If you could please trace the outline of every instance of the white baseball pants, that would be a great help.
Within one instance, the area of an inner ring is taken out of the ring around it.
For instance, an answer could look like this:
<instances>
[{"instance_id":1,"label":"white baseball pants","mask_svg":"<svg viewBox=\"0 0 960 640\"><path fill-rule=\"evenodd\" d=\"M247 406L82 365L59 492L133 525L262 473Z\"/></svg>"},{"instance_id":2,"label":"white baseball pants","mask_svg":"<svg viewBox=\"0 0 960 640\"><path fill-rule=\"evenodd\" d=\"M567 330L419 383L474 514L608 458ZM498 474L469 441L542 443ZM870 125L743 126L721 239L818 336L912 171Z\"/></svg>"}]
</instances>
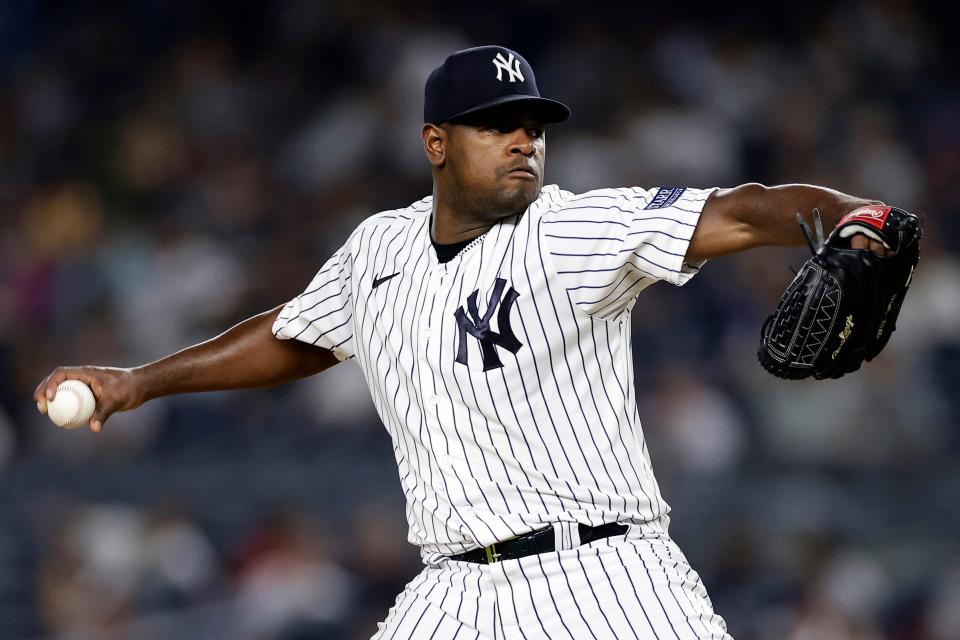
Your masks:
<instances>
[{"instance_id":1,"label":"white baseball pants","mask_svg":"<svg viewBox=\"0 0 960 640\"><path fill-rule=\"evenodd\" d=\"M372 640L499 640L585 640L651 640L730 639L723 619L715 613L702 581L663 527L647 524L630 526L628 534L606 538L578 547L569 536L574 527L558 533L557 539L569 541L557 551L486 565L447 560L428 566L404 588Z\"/></svg>"}]
</instances>

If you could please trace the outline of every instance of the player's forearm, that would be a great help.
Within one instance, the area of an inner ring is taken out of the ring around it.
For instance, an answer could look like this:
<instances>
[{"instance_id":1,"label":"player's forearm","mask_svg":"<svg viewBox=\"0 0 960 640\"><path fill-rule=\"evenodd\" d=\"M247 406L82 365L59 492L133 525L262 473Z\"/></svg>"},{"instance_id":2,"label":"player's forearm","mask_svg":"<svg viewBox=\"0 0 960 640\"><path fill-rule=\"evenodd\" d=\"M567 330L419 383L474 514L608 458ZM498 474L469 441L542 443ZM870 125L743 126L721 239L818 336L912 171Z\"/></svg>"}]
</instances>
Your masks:
<instances>
[{"instance_id":1,"label":"player's forearm","mask_svg":"<svg viewBox=\"0 0 960 640\"><path fill-rule=\"evenodd\" d=\"M756 245L790 246L803 244L804 240L795 215L799 211L808 221L814 208L819 211L825 230L833 228L845 214L861 206L872 204L882 204L878 201L860 198L824 187L802 184L792 184L768 187L756 184L750 184L737 188L742 190L739 219L753 230Z\"/></svg>"},{"instance_id":2,"label":"player's forearm","mask_svg":"<svg viewBox=\"0 0 960 640\"><path fill-rule=\"evenodd\" d=\"M687 258L692 261L723 255L759 246L791 246L803 244L803 236L796 219L798 210L808 221L813 209L819 210L825 230L833 228L845 214L861 206L881 203L853 196L829 188L802 184L792 184L769 187L755 183L749 183L730 189L722 189L713 193L706 204L688 250Z\"/></svg>"},{"instance_id":3,"label":"player's forearm","mask_svg":"<svg viewBox=\"0 0 960 640\"><path fill-rule=\"evenodd\" d=\"M278 340L272 333L272 324L281 309L277 308L244 321L219 336L171 355L155 362L132 370L145 400L180 393L221 390L271 387L315 374L337 363L336 357L329 351L294 340Z\"/></svg>"}]
</instances>

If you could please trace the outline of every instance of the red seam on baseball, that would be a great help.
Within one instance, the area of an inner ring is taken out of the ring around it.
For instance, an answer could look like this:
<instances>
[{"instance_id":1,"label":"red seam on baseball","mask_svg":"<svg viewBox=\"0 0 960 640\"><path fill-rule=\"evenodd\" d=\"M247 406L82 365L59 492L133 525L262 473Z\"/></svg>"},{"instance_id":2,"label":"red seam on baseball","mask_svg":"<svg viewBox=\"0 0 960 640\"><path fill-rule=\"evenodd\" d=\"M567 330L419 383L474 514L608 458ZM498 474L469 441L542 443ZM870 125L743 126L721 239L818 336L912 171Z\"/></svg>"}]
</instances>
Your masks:
<instances>
[{"instance_id":1,"label":"red seam on baseball","mask_svg":"<svg viewBox=\"0 0 960 640\"><path fill-rule=\"evenodd\" d=\"M77 389L75 384L69 384L71 385L65 386L65 390L69 390L71 392L76 396L77 400L77 407L76 411L74 415L70 420L66 422L64 426L70 425L81 415L83 408L83 399L81 395Z\"/></svg>"}]
</instances>

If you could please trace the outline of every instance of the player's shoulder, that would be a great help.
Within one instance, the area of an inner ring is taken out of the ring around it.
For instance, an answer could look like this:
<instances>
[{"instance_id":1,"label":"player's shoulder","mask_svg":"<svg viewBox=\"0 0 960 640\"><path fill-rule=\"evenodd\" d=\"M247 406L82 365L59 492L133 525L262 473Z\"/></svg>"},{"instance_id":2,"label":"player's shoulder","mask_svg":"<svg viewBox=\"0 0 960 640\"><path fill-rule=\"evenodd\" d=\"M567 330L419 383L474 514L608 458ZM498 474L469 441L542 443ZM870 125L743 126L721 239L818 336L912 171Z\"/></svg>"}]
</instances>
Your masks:
<instances>
[{"instance_id":1,"label":"player's shoulder","mask_svg":"<svg viewBox=\"0 0 960 640\"><path fill-rule=\"evenodd\" d=\"M365 230L385 226L407 226L420 222L425 218L429 216L432 210L432 195L423 198L405 207L378 212L370 216L358 225L357 230Z\"/></svg>"},{"instance_id":2,"label":"player's shoulder","mask_svg":"<svg viewBox=\"0 0 960 640\"><path fill-rule=\"evenodd\" d=\"M556 185L545 185L538 200L538 212L545 217L571 211L597 210L621 208L624 202L636 200L642 200L648 197L648 190L638 187L620 187L600 188L577 193L563 189Z\"/></svg>"},{"instance_id":3,"label":"player's shoulder","mask_svg":"<svg viewBox=\"0 0 960 640\"><path fill-rule=\"evenodd\" d=\"M607 202L626 199L642 199L648 197L649 190L641 187L611 187L599 188L581 192L573 192L562 188L557 185L545 185L538 200L546 208L561 208L569 204L578 205L585 205L602 206Z\"/></svg>"},{"instance_id":4,"label":"player's shoulder","mask_svg":"<svg viewBox=\"0 0 960 640\"><path fill-rule=\"evenodd\" d=\"M368 217L359 224L350 236L350 243L361 243L367 240L372 236L377 234L385 227L405 228L412 225L421 224L430 214L432 210L432 196L427 196L405 207L378 212Z\"/></svg>"}]
</instances>

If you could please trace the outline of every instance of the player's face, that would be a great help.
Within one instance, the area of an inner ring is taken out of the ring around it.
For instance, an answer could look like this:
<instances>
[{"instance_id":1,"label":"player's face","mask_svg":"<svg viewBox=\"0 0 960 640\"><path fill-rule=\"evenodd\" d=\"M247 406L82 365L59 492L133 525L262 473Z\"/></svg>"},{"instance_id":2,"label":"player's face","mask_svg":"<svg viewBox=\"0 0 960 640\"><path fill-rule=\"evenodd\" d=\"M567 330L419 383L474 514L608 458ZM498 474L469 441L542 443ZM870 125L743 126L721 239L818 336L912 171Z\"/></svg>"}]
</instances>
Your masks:
<instances>
[{"instance_id":1,"label":"player's face","mask_svg":"<svg viewBox=\"0 0 960 640\"><path fill-rule=\"evenodd\" d=\"M489 110L465 120L443 126L449 132L444 163L449 170L450 185L461 199L467 200L492 221L524 211L538 196L543 183L545 148L544 124L532 114L516 106L501 109Z\"/></svg>"}]
</instances>

